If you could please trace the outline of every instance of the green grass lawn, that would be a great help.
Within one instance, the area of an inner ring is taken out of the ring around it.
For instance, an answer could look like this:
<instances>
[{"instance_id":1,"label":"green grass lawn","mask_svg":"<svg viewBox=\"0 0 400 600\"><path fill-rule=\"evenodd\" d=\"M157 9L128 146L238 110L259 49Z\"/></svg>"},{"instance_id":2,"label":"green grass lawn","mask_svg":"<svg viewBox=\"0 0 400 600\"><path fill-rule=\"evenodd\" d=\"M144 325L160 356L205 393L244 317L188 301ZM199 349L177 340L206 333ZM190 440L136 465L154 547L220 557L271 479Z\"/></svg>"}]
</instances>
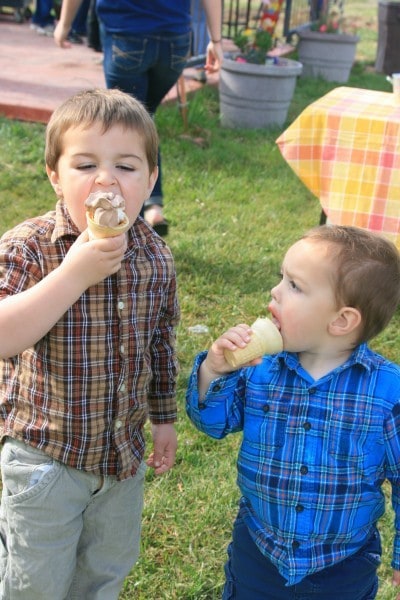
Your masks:
<instances>
[{"instance_id":1,"label":"green grass lawn","mask_svg":"<svg viewBox=\"0 0 400 600\"><path fill-rule=\"evenodd\" d=\"M320 212L318 200L303 186L282 158L275 142L281 130L255 131L225 130L218 125L218 90L206 87L189 100L189 132L185 131L176 105L162 106L157 117L164 159L166 214L171 223L169 243L175 257L178 274L182 319L178 332L178 346L181 369L178 384L179 421L178 425L179 445L176 467L163 478L147 477L141 558L127 580L120 600L212 600L220 598L226 549L239 496L235 481L235 465L240 434L218 442L206 437L194 429L184 414L184 398L188 377L195 354L209 347L212 340L232 324L243 321L250 323L258 316L266 313L270 289L275 283L284 252L304 231L318 223ZM44 126L0 119L0 234L26 217L44 212L54 206L55 198L46 177L43 162ZM370 0L346 1L347 14L361 19L358 58L349 82L350 86L390 91L384 75L375 73L377 2ZM299 79L288 117L288 124L308 104L337 85L320 81ZM393 529L388 490L388 511L381 523L384 551L379 600L395 600L390 584L390 549ZM388 329L372 342L371 347L400 363L399 310ZM207 326L209 333L194 334L188 328L199 324ZM206 148L194 143L198 136L206 140Z\"/></svg>"}]
</instances>

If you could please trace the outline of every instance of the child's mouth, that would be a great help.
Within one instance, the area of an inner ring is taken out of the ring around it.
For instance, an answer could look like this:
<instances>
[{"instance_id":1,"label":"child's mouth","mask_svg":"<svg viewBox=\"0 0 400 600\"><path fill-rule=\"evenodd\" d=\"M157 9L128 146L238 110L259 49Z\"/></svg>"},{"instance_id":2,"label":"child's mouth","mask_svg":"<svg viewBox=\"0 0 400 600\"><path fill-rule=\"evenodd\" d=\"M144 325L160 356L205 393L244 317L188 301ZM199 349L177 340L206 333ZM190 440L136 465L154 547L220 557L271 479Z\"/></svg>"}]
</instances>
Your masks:
<instances>
[{"instance_id":1,"label":"child's mouth","mask_svg":"<svg viewBox=\"0 0 400 600\"><path fill-rule=\"evenodd\" d=\"M281 326L280 322L274 314L270 307L268 307L268 309L271 314L271 319L274 324L277 328L279 330L281 330Z\"/></svg>"}]
</instances>

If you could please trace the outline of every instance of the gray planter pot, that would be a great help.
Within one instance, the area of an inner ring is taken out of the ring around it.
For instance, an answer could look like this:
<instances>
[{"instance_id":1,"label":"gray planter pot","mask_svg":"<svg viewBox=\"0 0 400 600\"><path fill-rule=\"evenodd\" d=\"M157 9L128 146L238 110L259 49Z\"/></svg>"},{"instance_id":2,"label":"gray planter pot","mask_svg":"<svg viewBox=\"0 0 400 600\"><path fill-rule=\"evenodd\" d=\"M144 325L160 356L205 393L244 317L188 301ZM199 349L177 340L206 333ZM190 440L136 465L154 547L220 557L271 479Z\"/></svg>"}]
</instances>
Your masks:
<instances>
[{"instance_id":1,"label":"gray planter pot","mask_svg":"<svg viewBox=\"0 0 400 600\"><path fill-rule=\"evenodd\" d=\"M283 125L287 117L288 109L294 93L297 78L302 70L302 65L297 61L280 58L278 64L261 65L237 62L225 56L220 71L219 92L221 125L228 128L238 128L257 129Z\"/></svg>"},{"instance_id":2,"label":"gray planter pot","mask_svg":"<svg viewBox=\"0 0 400 600\"><path fill-rule=\"evenodd\" d=\"M354 35L344 34L324 33L308 30L299 31L298 57L303 65L302 77L320 77L327 81L334 81L343 83L347 82L355 59L356 49L359 38Z\"/></svg>"}]
</instances>

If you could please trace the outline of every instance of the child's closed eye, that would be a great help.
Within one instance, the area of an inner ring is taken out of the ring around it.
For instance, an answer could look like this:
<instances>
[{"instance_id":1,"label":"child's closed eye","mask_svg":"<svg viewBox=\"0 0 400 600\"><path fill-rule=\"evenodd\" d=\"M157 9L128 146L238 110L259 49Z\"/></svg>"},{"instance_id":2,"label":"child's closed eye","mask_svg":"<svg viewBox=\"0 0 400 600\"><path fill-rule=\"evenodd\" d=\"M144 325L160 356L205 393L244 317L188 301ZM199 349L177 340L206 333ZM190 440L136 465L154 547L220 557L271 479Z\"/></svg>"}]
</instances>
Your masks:
<instances>
[{"instance_id":1,"label":"child's closed eye","mask_svg":"<svg viewBox=\"0 0 400 600\"><path fill-rule=\"evenodd\" d=\"M93 169L95 166L95 164L91 163L85 163L83 164L77 165L76 169L78 170L82 170L83 171Z\"/></svg>"},{"instance_id":2,"label":"child's closed eye","mask_svg":"<svg viewBox=\"0 0 400 600\"><path fill-rule=\"evenodd\" d=\"M117 165L117 168L124 171L135 171L135 168L133 166L124 164L123 165L121 164L122 165Z\"/></svg>"}]
</instances>

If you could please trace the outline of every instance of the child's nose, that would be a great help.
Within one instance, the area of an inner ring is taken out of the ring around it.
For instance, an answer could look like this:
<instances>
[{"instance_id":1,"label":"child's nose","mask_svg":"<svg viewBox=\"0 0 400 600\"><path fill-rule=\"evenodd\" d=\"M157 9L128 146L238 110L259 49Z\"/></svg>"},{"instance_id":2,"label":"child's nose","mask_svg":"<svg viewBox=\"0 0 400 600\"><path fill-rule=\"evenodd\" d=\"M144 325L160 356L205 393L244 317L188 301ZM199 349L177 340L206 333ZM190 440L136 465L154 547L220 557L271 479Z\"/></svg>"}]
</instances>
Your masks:
<instances>
[{"instance_id":1,"label":"child's nose","mask_svg":"<svg viewBox=\"0 0 400 600\"><path fill-rule=\"evenodd\" d=\"M271 289L271 296L273 300L278 301L278 299L280 283L279 283Z\"/></svg>"},{"instance_id":2,"label":"child's nose","mask_svg":"<svg viewBox=\"0 0 400 600\"><path fill-rule=\"evenodd\" d=\"M104 168L99 170L96 177L96 183L100 184L101 185L106 186L114 184L116 181L112 170Z\"/></svg>"}]
</instances>

